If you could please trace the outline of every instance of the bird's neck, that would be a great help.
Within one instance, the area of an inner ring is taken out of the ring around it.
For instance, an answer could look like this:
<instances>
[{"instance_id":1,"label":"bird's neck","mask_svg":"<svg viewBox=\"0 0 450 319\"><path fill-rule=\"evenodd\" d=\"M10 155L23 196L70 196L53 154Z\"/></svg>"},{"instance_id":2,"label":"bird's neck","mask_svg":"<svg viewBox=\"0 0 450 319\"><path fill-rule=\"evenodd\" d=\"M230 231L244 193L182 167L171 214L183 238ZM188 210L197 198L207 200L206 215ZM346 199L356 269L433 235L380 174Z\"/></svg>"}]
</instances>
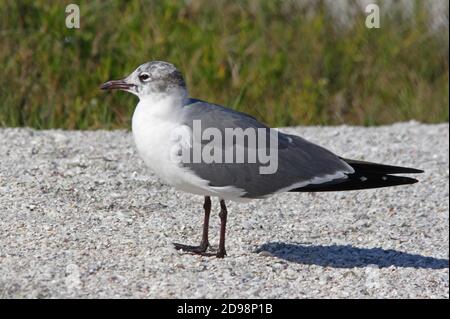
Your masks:
<instances>
[{"instance_id":1,"label":"bird's neck","mask_svg":"<svg viewBox=\"0 0 450 319\"><path fill-rule=\"evenodd\" d=\"M185 104L189 97L187 90L183 90L174 90L169 93L154 93L145 97L141 97L135 112L134 116L138 116L143 119L147 120L151 118L153 119L166 120L171 120L175 119L177 114L180 114L180 111Z\"/></svg>"}]
</instances>

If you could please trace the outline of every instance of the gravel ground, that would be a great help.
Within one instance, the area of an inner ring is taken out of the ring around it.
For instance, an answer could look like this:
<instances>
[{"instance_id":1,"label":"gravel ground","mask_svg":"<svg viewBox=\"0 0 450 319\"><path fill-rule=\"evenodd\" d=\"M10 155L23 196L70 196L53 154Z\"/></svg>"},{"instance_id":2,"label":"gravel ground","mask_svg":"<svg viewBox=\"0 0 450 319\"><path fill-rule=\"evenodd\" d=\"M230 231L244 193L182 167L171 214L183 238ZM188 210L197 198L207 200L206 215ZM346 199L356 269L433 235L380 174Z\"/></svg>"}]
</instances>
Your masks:
<instances>
[{"instance_id":1,"label":"gravel ground","mask_svg":"<svg viewBox=\"0 0 450 319\"><path fill-rule=\"evenodd\" d=\"M349 298L449 298L449 124L427 125L412 122L373 128L351 127L301 127L289 129L346 157L416 167L426 170L418 184L393 188L339 193L297 194L289 193L245 204L229 203L229 218L227 244L228 258L220 259L188 255L173 249L172 242L197 243L200 238L203 215L201 197L178 192L160 182L143 164L137 156L130 133L125 131L36 131L28 129L0 129L0 298L22 297L43 298L56 297L217 298ZM217 216L211 220L211 243L217 245L219 220ZM218 202L213 199L213 210L218 213Z\"/></svg>"}]
</instances>

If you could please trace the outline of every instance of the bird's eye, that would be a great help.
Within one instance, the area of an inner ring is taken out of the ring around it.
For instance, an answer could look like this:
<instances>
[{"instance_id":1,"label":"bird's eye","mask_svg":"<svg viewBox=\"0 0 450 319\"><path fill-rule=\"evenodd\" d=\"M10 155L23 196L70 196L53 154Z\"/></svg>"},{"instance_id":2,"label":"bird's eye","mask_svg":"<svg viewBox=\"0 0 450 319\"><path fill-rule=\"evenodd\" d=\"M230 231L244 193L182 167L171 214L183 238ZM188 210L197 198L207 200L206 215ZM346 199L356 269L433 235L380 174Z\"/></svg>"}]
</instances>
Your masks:
<instances>
[{"instance_id":1,"label":"bird's eye","mask_svg":"<svg viewBox=\"0 0 450 319\"><path fill-rule=\"evenodd\" d=\"M142 73L139 75L139 79L144 82L149 80L150 79L150 75L147 73Z\"/></svg>"}]
</instances>

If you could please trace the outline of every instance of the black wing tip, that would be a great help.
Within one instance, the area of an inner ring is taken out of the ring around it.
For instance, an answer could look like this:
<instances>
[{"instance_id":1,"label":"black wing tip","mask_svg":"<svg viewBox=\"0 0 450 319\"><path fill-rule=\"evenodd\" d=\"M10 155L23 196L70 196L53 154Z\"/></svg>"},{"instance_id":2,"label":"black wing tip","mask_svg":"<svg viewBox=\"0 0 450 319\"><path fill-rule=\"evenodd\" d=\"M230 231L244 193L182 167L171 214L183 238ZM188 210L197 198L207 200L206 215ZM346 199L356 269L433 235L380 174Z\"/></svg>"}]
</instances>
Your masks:
<instances>
[{"instance_id":1,"label":"black wing tip","mask_svg":"<svg viewBox=\"0 0 450 319\"><path fill-rule=\"evenodd\" d=\"M417 174L424 173L424 170L414 168L398 166L389 165L376 163L357 160L348 159L340 157L344 161L349 165L355 169L355 171L368 172L382 174Z\"/></svg>"},{"instance_id":2,"label":"black wing tip","mask_svg":"<svg viewBox=\"0 0 450 319\"><path fill-rule=\"evenodd\" d=\"M316 192L339 191L350 191L390 187L415 184L419 182L419 180L409 177L392 175L360 175L350 174L347 179L343 179L326 182L322 184L310 184L300 188L290 190L290 192Z\"/></svg>"},{"instance_id":3,"label":"black wing tip","mask_svg":"<svg viewBox=\"0 0 450 319\"><path fill-rule=\"evenodd\" d=\"M407 167L393 166L390 166L402 171L398 173L407 174L418 174L423 173L426 171L419 169ZM394 172L393 174L395 174Z\"/></svg>"},{"instance_id":4,"label":"black wing tip","mask_svg":"<svg viewBox=\"0 0 450 319\"><path fill-rule=\"evenodd\" d=\"M413 178L405 177L401 177L404 183L403 184L399 184L397 185L413 184L417 183L420 181L418 180Z\"/></svg>"}]
</instances>

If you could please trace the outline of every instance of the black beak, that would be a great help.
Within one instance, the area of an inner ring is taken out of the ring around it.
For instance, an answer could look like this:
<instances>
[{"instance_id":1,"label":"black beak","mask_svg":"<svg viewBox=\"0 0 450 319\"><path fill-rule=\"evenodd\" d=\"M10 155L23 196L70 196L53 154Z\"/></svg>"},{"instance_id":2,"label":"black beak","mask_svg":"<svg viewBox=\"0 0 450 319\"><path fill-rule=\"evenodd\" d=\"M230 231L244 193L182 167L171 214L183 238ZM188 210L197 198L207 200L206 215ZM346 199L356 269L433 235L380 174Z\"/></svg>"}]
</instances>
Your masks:
<instances>
[{"instance_id":1,"label":"black beak","mask_svg":"<svg viewBox=\"0 0 450 319\"><path fill-rule=\"evenodd\" d=\"M103 83L100 87L101 90L112 90L116 89L123 90L128 90L135 86L134 84L129 84L122 79L120 80L114 80Z\"/></svg>"}]
</instances>

